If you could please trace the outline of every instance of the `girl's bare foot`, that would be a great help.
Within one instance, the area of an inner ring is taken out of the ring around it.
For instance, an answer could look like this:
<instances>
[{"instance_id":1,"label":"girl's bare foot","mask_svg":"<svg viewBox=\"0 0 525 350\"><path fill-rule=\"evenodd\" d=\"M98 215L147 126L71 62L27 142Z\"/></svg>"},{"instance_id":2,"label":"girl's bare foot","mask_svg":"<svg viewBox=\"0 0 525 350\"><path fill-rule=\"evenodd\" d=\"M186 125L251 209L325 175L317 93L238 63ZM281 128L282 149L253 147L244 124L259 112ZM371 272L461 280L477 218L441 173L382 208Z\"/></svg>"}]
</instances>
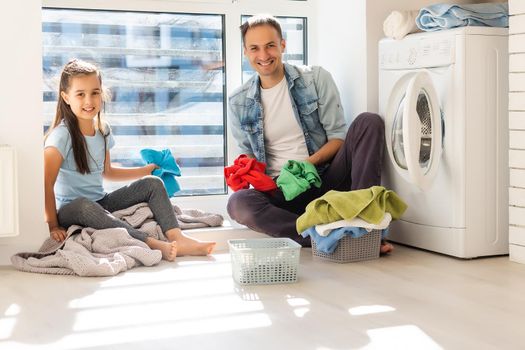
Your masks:
<instances>
[{"instance_id":1,"label":"girl's bare foot","mask_svg":"<svg viewBox=\"0 0 525 350\"><path fill-rule=\"evenodd\" d=\"M147 238L146 243L151 249L160 250L162 254L162 259L169 261L174 261L177 255L178 245L176 241L170 242L166 242L162 241L152 238Z\"/></svg>"},{"instance_id":2,"label":"girl's bare foot","mask_svg":"<svg viewBox=\"0 0 525 350\"><path fill-rule=\"evenodd\" d=\"M192 238L186 235L178 228L176 229L167 230L166 235L167 239L171 242L177 242L177 256L189 255L200 256L205 256L211 254L217 242L202 241Z\"/></svg>"}]
</instances>

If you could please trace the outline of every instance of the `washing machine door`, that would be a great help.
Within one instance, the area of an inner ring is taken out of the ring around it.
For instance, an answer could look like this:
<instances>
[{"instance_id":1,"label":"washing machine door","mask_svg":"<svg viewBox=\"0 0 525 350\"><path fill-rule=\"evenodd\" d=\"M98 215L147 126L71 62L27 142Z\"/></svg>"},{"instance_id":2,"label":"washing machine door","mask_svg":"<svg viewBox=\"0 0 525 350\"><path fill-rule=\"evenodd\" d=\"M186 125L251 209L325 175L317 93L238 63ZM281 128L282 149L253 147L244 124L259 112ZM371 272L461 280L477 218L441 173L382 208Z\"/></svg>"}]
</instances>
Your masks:
<instances>
[{"instance_id":1,"label":"washing machine door","mask_svg":"<svg viewBox=\"0 0 525 350\"><path fill-rule=\"evenodd\" d=\"M429 75L425 70L405 75L395 87L390 99L387 114L387 129L386 138L390 159L398 173L405 179L423 191L429 188L436 174L440 161L442 149L442 126L439 100Z\"/></svg>"}]
</instances>

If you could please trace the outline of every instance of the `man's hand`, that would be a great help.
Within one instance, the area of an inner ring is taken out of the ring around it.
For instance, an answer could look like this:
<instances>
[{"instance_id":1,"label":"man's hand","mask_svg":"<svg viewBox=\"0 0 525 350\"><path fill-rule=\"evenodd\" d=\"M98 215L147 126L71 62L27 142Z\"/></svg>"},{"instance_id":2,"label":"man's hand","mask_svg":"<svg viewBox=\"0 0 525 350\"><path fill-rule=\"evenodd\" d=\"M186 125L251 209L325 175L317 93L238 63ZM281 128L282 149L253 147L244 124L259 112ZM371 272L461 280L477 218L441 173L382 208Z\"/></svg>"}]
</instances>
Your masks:
<instances>
[{"instance_id":1,"label":"man's hand","mask_svg":"<svg viewBox=\"0 0 525 350\"><path fill-rule=\"evenodd\" d=\"M324 164L328 162L331 162L334 157L345 141L338 139L332 139L325 144L316 152L305 160L309 162L315 166L319 166Z\"/></svg>"}]
</instances>

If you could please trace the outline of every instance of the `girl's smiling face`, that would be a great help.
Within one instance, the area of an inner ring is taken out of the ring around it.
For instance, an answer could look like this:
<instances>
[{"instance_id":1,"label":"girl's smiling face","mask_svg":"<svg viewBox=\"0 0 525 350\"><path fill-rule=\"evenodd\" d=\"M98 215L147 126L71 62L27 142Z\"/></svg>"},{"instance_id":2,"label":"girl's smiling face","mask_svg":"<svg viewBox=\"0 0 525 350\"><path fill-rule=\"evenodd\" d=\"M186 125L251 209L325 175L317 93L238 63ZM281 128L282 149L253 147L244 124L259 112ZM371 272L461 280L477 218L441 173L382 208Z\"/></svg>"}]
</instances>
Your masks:
<instances>
[{"instance_id":1,"label":"girl's smiling face","mask_svg":"<svg viewBox=\"0 0 525 350\"><path fill-rule=\"evenodd\" d=\"M102 103L102 88L97 74L89 74L85 75L80 75L71 78L68 91L66 92L61 92L61 96L70 107L72 111L78 119L85 120L93 120L100 110Z\"/></svg>"}]
</instances>

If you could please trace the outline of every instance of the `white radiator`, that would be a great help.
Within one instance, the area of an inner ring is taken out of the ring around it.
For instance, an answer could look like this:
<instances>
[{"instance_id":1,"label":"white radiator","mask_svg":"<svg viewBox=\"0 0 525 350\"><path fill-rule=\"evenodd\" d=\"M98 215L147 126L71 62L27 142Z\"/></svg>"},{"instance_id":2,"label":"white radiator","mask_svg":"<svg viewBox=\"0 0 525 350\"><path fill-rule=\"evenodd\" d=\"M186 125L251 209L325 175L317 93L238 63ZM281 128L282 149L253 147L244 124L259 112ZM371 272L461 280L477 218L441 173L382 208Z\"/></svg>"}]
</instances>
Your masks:
<instances>
[{"instance_id":1,"label":"white radiator","mask_svg":"<svg viewBox=\"0 0 525 350\"><path fill-rule=\"evenodd\" d=\"M0 237L15 236L19 234L18 199L17 170L16 155L14 148L6 145L0 145Z\"/></svg>"}]
</instances>

